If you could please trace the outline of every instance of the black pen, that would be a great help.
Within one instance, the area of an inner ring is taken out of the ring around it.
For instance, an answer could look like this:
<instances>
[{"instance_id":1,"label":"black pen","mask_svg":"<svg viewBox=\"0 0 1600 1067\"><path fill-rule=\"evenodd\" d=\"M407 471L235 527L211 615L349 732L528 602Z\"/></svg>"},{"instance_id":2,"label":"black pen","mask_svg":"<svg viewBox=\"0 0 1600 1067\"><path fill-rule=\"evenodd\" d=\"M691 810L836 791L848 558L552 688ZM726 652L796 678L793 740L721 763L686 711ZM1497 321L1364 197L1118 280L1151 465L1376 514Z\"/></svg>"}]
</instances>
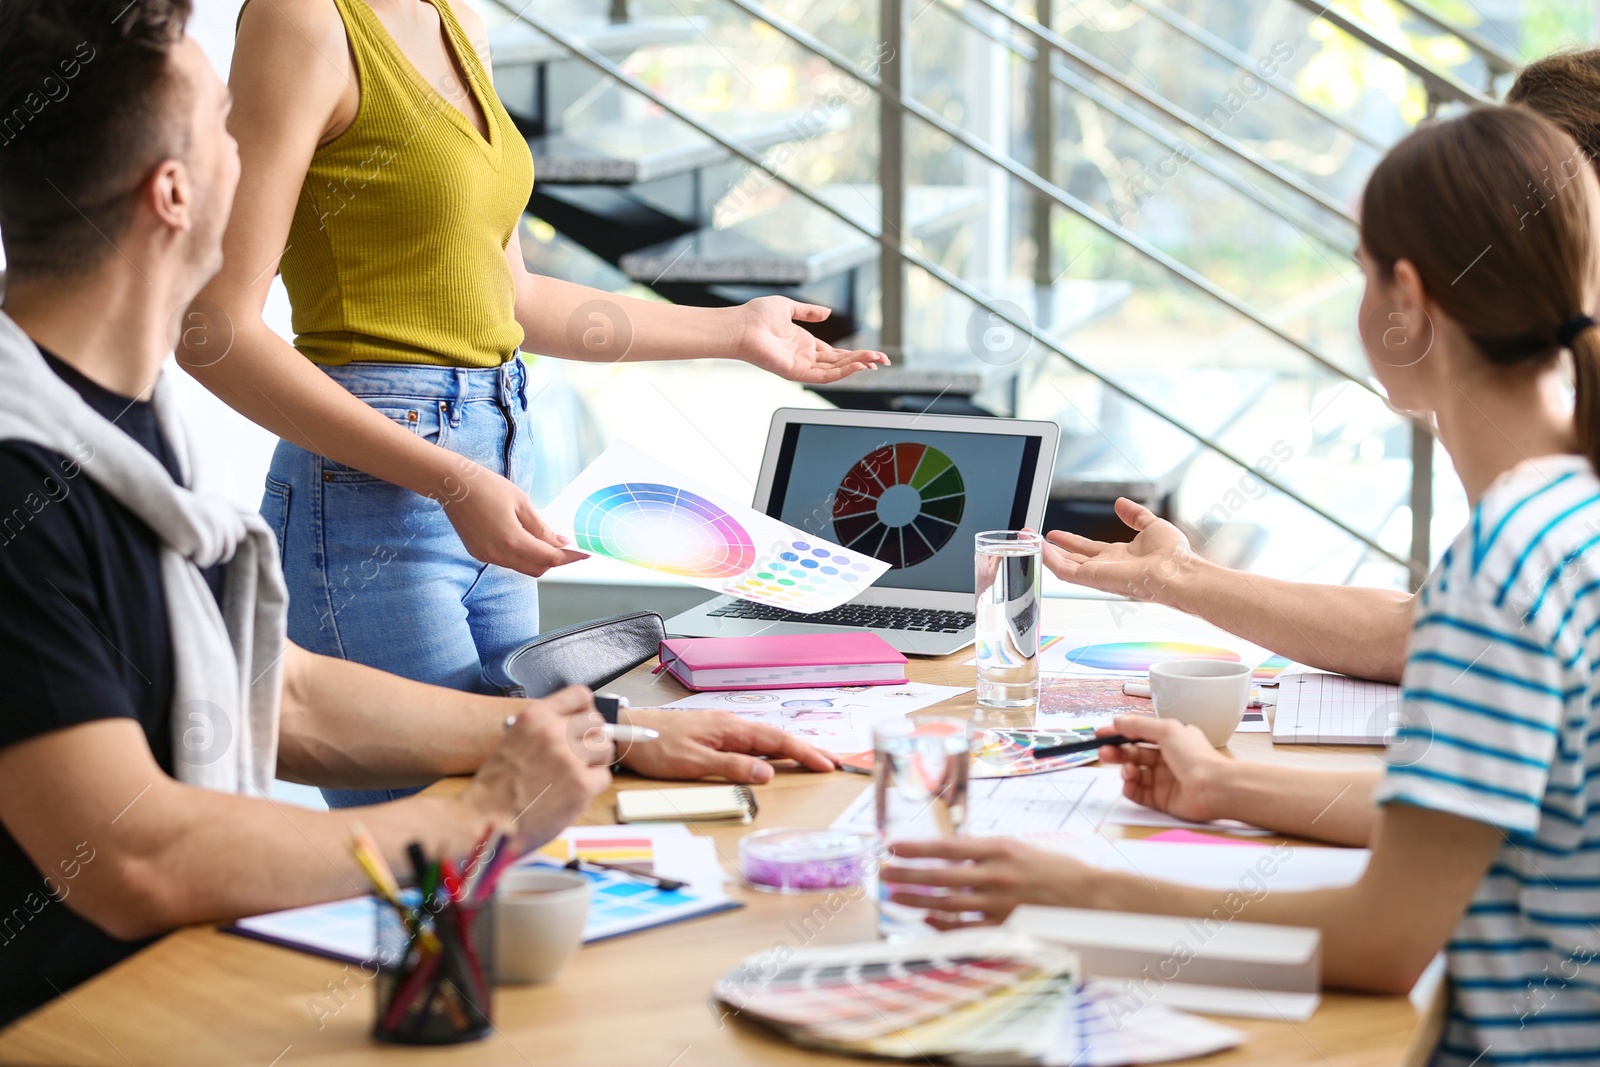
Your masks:
<instances>
[{"instance_id":1,"label":"black pen","mask_svg":"<svg viewBox=\"0 0 1600 1067\"><path fill-rule=\"evenodd\" d=\"M574 858L565 865L568 869L580 870L584 867L591 867L619 873L638 879L655 883L660 891L672 891L684 888L685 882L635 870L628 867L589 860Z\"/></svg>"},{"instance_id":2,"label":"black pen","mask_svg":"<svg viewBox=\"0 0 1600 1067\"><path fill-rule=\"evenodd\" d=\"M1135 743L1133 740L1117 734L1103 736L1076 742L1046 747L1033 750L1032 755L1035 761L1089 751L1107 745L1119 745Z\"/></svg>"}]
</instances>

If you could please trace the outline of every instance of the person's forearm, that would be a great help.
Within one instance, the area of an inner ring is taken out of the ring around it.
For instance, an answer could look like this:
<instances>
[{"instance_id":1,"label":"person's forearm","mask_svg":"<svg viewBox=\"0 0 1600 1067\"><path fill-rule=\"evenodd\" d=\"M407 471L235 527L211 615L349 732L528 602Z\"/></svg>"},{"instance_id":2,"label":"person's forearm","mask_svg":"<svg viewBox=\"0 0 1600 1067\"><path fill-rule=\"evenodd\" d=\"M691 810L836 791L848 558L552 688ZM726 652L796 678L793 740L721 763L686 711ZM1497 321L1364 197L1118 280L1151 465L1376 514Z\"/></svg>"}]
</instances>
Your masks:
<instances>
[{"instance_id":1,"label":"person's forearm","mask_svg":"<svg viewBox=\"0 0 1600 1067\"><path fill-rule=\"evenodd\" d=\"M118 823L118 870L105 872L115 879L118 900L90 909L89 917L124 938L148 936L193 923L223 920L365 894L372 886L350 854L351 827L358 822L369 831L400 880L410 880L405 845L417 840L432 854L467 856L491 826L492 817L477 813L457 799L418 795L382 805L326 812L261 799L199 790L167 781L133 805Z\"/></svg>"},{"instance_id":2,"label":"person's forearm","mask_svg":"<svg viewBox=\"0 0 1600 1067\"><path fill-rule=\"evenodd\" d=\"M605 292L558 279L530 273L517 297L517 318L525 331L524 349L545 355L588 362L657 361L711 358L737 358L740 334L735 308L701 308L639 299Z\"/></svg>"},{"instance_id":3,"label":"person's forearm","mask_svg":"<svg viewBox=\"0 0 1600 1067\"><path fill-rule=\"evenodd\" d=\"M258 320L251 326L240 326L227 356L206 366L184 360L185 369L224 402L254 422L301 447L391 483L446 503L461 498L477 466L415 435L360 401ZM234 320L249 321L243 310Z\"/></svg>"},{"instance_id":4,"label":"person's forearm","mask_svg":"<svg viewBox=\"0 0 1600 1067\"><path fill-rule=\"evenodd\" d=\"M504 720L519 710L522 703L502 698L461 692L416 682L358 664L318 655L290 645L286 654L278 774L286 780L327 787L396 787L425 784L444 776L474 773L501 737Z\"/></svg>"},{"instance_id":5,"label":"person's forearm","mask_svg":"<svg viewBox=\"0 0 1600 1067\"><path fill-rule=\"evenodd\" d=\"M1412 617L1412 596L1400 592L1368 588L1288 582L1232 570L1190 555L1174 575L1153 591L1154 599L1205 619L1227 631L1307 665L1352 676L1399 683L1403 670Z\"/></svg>"},{"instance_id":6,"label":"person's forearm","mask_svg":"<svg viewBox=\"0 0 1600 1067\"><path fill-rule=\"evenodd\" d=\"M1221 818L1231 818L1288 835L1356 846L1368 846L1379 815L1372 798L1383 772L1377 770L1339 771L1315 770L1243 760L1224 761L1204 787L1207 804Z\"/></svg>"}]
</instances>

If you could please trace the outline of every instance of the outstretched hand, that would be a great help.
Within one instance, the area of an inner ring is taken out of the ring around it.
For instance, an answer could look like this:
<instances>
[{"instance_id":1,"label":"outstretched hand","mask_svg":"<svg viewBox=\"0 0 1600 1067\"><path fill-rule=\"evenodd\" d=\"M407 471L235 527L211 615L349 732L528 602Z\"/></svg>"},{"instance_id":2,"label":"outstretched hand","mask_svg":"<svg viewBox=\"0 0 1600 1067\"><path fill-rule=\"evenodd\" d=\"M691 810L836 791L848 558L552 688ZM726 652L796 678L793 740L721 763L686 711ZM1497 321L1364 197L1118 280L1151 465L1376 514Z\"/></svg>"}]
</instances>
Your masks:
<instances>
[{"instance_id":1,"label":"outstretched hand","mask_svg":"<svg viewBox=\"0 0 1600 1067\"><path fill-rule=\"evenodd\" d=\"M1047 532L1043 559L1051 571L1063 580L1139 600L1167 602L1174 583L1194 555L1186 537L1176 526L1131 499L1120 498L1114 503L1117 516L1136 533L1132 541L1125 543L1098 542L1066 531Z\"/></svg>"},{"instance_id":2,"label":"outstretched hand","mask_svg":"<svg viewBox=\"0 0 1600 1067\"><path fill-rule=\"evenodd\" d=\"M809 384L829 384L864 369L889 364L888 357L880 352L865 350L842 350L822 341L798 323L824 321L832 313L825 307L801 303L779 296L767 296L750 301L738 309L742 322L736 354L738 358L788 380Z\"/></svg>"},{"instance_id":3,"label":"outstretched hand","mask_svg":"<svg viewBox=\"0 0 1600 1067\"><path fill-rule=\"evenodd\" d=\"M737 783L760 784L770 781L776 772L767 759L790 759L813 771L832 771L838 766L834 758L774 726L750 722L725 712L629 708L621 713L621 722L657 730L661 736L653 741L618 747L622 764L639 773L654 778L691 779L715 776Z\"/></svg>"}]
</instances>

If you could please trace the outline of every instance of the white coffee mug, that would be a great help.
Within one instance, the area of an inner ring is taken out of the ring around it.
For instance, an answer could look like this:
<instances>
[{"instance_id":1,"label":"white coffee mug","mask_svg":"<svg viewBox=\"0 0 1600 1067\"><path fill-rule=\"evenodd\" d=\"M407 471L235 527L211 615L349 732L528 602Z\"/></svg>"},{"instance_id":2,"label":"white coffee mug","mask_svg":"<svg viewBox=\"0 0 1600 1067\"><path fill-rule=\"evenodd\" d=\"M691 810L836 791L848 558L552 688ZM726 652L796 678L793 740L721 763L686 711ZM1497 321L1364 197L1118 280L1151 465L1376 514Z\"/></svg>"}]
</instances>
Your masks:
<instances>
[{"instance_id":1,"label":"white coffee mug","mask_svg":"<svg viewBox=\"0 0 1600 1067\"><path fill-rule=\"evenodd\" d=\"M1244 663L1194 659L1169 661L1151 665L1149 673L1151 696L1157 716L1197 726L1215 747L1223 747L1238 727L1249 698L1252 679L1252 669Z\"/></svg>"},{"instance_id":2,"label":"white coffee mug","mask_svg":"<svg viewBox=\"0 0 1600 1067\"><path fill-rule=\"evenodd\" d=\"M543 982L557 978L582 941L591 895L591 881L579 872L552 868L526 867L508 871L500 881L495 900L495 968L497 981L511 983Z\"/></svg>"}]
</instances>

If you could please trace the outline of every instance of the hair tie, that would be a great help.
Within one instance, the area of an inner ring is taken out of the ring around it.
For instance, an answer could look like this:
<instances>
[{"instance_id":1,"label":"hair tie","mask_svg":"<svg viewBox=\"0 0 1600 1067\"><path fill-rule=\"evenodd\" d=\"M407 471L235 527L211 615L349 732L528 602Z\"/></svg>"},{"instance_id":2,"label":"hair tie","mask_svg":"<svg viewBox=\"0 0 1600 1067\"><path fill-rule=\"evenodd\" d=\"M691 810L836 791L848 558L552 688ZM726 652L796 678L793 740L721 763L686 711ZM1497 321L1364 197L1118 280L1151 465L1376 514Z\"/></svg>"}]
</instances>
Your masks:
<instances>
[{"instance_id":1,"label":"hair tie","mask_svg":"<svg viewBox=\"0 0 1600 1067\"><path fill-rule=\"evenodd\" d=\"M1557 331L1557 339L1562 347L1570 348L1575 340L1581 333L1597 324L1595 319L1585 314L1577 313L1570 315L1564 319Z\"/></svg>"}]
</instances>

